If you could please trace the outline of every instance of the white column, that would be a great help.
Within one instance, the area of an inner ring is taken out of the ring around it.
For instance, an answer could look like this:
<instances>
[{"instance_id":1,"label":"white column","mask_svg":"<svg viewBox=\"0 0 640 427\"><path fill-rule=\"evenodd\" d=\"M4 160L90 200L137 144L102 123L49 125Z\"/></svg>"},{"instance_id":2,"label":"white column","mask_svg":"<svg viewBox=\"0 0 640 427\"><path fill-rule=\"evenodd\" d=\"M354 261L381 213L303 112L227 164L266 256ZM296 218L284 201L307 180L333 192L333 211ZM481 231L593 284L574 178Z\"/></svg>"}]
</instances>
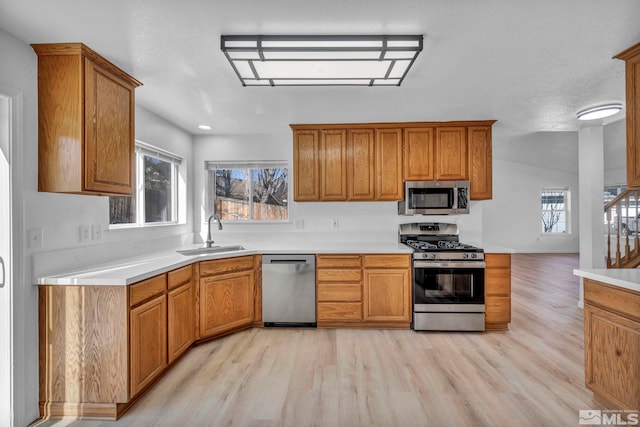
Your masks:
<instances>
[{"instance_id":1,"label":"white column","mask_svg":"<svg viewBox=\"0 0 640 427\"><path fill-rule=\"evenodd\" d=\"M579 260L581 269L605 268L605 253L603 200L604 178L604 148L603 125L580 129L578 137L579 173L579 214L580 240L579 244L580 254ZM583 287L581 278L580 295L578 306L583 308Z\"/></svg>"}]
</instances>

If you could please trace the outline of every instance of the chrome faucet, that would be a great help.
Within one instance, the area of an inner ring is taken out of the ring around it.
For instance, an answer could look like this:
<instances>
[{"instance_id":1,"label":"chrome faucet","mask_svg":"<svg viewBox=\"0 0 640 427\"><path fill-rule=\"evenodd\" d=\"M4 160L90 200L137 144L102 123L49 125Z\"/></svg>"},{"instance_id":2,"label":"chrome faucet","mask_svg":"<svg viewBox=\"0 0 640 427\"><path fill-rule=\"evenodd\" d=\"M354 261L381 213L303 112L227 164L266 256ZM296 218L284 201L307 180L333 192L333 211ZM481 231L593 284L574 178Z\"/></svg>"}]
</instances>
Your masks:
<instances>
[{"instance_id":1,"label":"chrome faucet","mask_svg":"<svg viewBox=\"0 0 640 427\"><path fill-rule=\"evenodd\" d=\"M208 219L208 228L207 239L204 245L208 248L212 247L214 242L212 239L211 232L211 220L214 219L218 222L218 229L221 230L223 229L220 219L214 214L212 214Z\"/></svg>"}]
</instances>

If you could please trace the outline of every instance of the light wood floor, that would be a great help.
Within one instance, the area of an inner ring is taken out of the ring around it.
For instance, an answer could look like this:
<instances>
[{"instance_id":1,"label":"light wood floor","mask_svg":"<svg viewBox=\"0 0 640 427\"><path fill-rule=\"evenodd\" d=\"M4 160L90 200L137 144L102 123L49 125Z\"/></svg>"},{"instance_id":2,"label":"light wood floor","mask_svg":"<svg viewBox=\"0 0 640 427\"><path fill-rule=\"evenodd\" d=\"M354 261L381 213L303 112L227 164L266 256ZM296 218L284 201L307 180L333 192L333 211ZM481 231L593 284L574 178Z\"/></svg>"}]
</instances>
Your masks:
<instances>
[{"instance_id":1,"label":"light wood floor","mask_svg":"<svg viewBox=\"0 0 640 427\"><path fill-rule=\"evenodd\" d=\"M577 306L579 283L571 271L578 266L578 255L513 255L512 278L512 324L509 332L473 333L435 333L385 330L253 329L195 347L149 392L117 422L75 421L43 421L38 426L108 427L131 426L247 426L256 427L279 426L554 426L578 426L578 410L597 408L584 384L583 351L583 314Z\"/></svg>"}]
</instances>

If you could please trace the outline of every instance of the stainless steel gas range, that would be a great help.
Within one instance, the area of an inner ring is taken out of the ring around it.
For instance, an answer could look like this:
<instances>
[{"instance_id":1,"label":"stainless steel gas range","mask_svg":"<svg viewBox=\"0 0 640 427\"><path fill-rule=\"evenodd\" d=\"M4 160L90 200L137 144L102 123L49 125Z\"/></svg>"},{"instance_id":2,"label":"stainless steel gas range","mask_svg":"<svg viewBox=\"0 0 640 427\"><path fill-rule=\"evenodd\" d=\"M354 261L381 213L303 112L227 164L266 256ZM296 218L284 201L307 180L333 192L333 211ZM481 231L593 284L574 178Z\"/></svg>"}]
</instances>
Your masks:
<instances>
[{"instance_id":1,"label":"stainless steel gas range","mask_svg":"<svg viewBox=\"0 0 640 427\"><path fill-rule=\"evenodd\" d=\"M484 331L485 316L484 253L482 249L459 242L457 225L446 223L410 223L399 225L399 236L400 242L414 249L412 262L413 268L413 329L420 331Z\"/></svg>"}]
</instances>

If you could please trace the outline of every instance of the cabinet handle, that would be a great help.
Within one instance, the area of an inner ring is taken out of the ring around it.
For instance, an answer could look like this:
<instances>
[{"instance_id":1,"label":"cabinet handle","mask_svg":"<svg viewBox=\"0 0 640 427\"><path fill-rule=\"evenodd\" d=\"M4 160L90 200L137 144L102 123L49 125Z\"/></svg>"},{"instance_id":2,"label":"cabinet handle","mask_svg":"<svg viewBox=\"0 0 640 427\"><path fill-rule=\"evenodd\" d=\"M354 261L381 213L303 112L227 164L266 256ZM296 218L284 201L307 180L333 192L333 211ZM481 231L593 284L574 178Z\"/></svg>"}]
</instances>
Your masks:
<instances>
[{"instance_id":1,"label":"cabinet handle","mask_svg":"<svg viewBox=\"0 0 640 427\"><path fill-rule=\"evenodd\" d=\"M2 273L0 277L1 278L0 283L0 288L3 288L5 285L5 267L4 260L1 256L0 259L0 268L2 269Z\"/></svg>"}]
</instances>

